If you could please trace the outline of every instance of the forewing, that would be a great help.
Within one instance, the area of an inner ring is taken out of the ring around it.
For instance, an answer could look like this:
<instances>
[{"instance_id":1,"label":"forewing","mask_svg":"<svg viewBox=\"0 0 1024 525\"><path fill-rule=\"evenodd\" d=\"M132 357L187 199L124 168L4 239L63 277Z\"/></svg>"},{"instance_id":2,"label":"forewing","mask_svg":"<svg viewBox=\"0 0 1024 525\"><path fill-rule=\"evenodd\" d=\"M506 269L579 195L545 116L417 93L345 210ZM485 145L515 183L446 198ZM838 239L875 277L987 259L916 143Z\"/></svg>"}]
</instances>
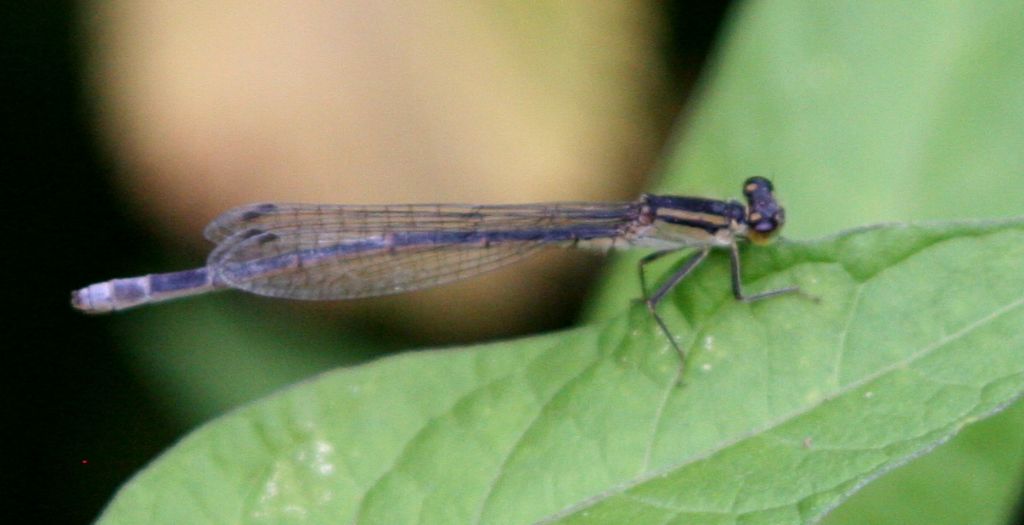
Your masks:
<instances>
[{"instance_id":1,"label":"forewing","mask_svg":"<svg viewBox=\"0 0 1024 525\"><path fill-rule=\"evenodd\" d=\"M637 208L635 203L558 203L503 205L427 204L393 205L340 205L263 203L239 207L224 213L209 224L203 233L209 240L219 244L241 234L254 230L267 231L289 228L299 228L332 233L336 238L356 238L381 232L393 231L416 232L473 229L492 229L515 230L542 227L554 228L576 224L620 222Z\"/></svg>"},{"instance_id":2,"label":"forewing","mask_svg":"<svg viewBox=\"0 0 1024 525\"><path fill-rule=\"evenodd\" d=\"M392 294L435 286L485 272L526 257L542 247L558 243L544 237L544 232L580 228L612 232L629 219L630 204L562 204L552 205L492 206L436 205L370 206L288 205L257 205L232 210L213 222L207 230L207 237L221 242L207 261L217 280L228 285L262 295L302 299L344 299ZM509 232L529 234L500 236Z\"/></svg>"}]
</instances>

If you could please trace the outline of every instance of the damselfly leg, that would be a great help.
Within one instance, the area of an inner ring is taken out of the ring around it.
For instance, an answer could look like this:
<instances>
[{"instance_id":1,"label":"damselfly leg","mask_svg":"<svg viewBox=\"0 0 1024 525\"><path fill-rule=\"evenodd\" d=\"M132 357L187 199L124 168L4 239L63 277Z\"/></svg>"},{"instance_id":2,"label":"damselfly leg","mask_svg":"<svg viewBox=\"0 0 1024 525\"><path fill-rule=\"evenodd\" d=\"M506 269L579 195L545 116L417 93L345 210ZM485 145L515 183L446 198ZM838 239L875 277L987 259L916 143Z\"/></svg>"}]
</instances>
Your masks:
<instances>
[{"instance_id":1,"label":"damselfly leg","mask_svg":"<svg viewBox=\"0 0 1024 525\"><path fill-rule=\"evenodd\" d=\"M737 243L733 242L730 247L730 255L731 277L733 295L737 300L748 303L777 296L800 291L799 286L791 286L749 295L744 295L742 284L740 258Z\"/></svg>"},{"instance_id":2,"label":"damselfly leg","mask_svg":"<svg viewBox=\"0 0 1024 525\"><path fill-rule=\"evenodd\" d=\"M712 247L704 247L689 257L680 268L661 284L653 294L647 296L647 289L644 267L668 254L677 252L677 250L658 251L647 255L640 260L638 265L641 290L644 295L643 300L648 310L667 339L678 354L680 359L680 376L682 375L686 357L685 351L676 341L664 320L657 312L657 305L705 260ZM793 286L747 295L743 293L742 277L738 246L734 241L730 246L730 270L733 296L740 301L749 303L794 292L799 292L799 287Z\"/></svg>"}]
</instances>

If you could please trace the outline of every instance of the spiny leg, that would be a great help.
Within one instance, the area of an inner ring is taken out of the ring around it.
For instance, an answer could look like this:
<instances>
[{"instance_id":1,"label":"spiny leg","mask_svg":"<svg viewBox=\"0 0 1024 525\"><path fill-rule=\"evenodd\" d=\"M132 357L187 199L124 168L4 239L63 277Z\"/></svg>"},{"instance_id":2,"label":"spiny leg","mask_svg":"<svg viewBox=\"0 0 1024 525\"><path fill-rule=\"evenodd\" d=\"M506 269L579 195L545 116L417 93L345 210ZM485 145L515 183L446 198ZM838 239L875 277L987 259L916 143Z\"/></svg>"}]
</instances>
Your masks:
<instances>
[{"instance_id":1,"label":"spiny leg","mask_svg":"<svg viewBox=\"0 0 1024 525\"><path fill-rule=\"evenodd\" d=\"M682 375L685 358L685 354L683 350L676 342L664 321L657 312L656 308L663 298L699 265L708 255L710 248L704 248L689 258L680 269L662 284L655 293L645 299L646 306L660 328L680 357L680 376ZM644 258L640 263L647 263L669 252L657 252Z\"/></svg>"},{"instance_id":2,"label":"spiny leg","mask_svg":"<svg viewBox=\"0 0 1024 525\"><path fill-rule=\"evenodd\" d=\"M733 242L730 247L731 274L732 290L734 295L737 300L748 303L793 292L800 292L799 287L793 286L762 292L751 295L744 295L742 288L741 266L737 242Z\"/></svg>"}]
</instances>

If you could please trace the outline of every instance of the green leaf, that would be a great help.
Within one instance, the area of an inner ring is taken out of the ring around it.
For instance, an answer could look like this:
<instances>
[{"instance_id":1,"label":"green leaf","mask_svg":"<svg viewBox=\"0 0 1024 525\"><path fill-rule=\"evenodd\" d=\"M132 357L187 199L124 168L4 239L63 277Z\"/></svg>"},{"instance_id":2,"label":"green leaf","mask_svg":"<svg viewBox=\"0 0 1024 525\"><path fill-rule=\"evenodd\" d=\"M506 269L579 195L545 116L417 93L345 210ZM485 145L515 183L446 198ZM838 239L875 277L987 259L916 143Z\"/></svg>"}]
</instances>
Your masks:
<instances>
[{"instance_id":1,"label":"green leaf","mask_svg":"<svg viewBox=\"0 0 1024 525\"><path fill-rule=\"evenodd\" d=\"M1020 496L1019 491L1024 475L1018 467L1024 463L1024 443L1018 438L1024 422L1024 403L1017 401L1011 408L980 424L971 425L949 443L905 468L899 469L870 485L827 517L825 524L900 523L946 523L951 524L1011 523L1007 518L1013 510L1006 502L1014 503Z\"/></svg>"},{"instance_id":2,"label":"green leaf","mask_svg":"<svg viewBox=\"0 0 1024 525\"><path fill-rule=\"evenodd\" d=\"M723 44L679 137L669 147L659 191L725 197L737 194L738 182L751 175L772 176L789 215L785 236L803 238L879 221L910 221L1012 216L1024 211L1024 89L1024 10L1014 3L984 1L966 3L802 2L784 1L741 2L727 27ZM934 454L865 489L827 521L831 524L851 523L1004 524L1018 502L1024 486L1024 406L1013 411ZM624 295L636 293L634 260L624 260L610 271L598 301L589 306L591 320L615 316Z\"/></svg>"},{"instance_id":3,"label":"green leaf","mask_svg":"<svg viewBox=\"0 0 1024 525\"><path fill-rule=\"evenodd\" d=\"M793 295L752 304L737 303L729 296L727 258L713 257L663 309L690 356L681 382L677 358L642 307L635 304L610 321L574 331L501 344L401 356L320 376L225 416L191 434L131 481L108 508L100 523L255 523L284 521L386 523L526 523L540 521L600 523L801 523L817 519L869 480L947 440L964 426L1007 405L1024 391L1024 276L1024 221L870 228L815 242L788 242L743 253L748 287L755 291L797 282L818 301Z\"/></svg>"}]
</instances>

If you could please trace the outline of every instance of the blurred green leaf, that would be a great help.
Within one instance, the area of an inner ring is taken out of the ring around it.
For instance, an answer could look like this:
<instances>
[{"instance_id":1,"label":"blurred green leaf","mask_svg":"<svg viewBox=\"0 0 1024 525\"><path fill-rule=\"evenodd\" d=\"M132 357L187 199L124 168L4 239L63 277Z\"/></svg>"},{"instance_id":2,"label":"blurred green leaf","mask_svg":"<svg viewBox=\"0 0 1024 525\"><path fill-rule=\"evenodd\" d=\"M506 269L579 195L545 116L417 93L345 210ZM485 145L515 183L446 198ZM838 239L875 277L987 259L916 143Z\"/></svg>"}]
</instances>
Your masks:
<instances>
[{"instance_id":1,"label":"blurred green leaf","mask_svg":"<svg viewBox=\"0 0 1024 525\"><path fill-rule=\"evenodd\" d=\"M636 305L607 323L565 333L467 349L402 356L323 375L214 421L175 446L123 488L100 523L249 523L289 521L395 523L523 523L544 520L580 522L799 523L822 515L867 481L948 439L964 426L1005 406L1024 391L1024 274L1018 270L1024 254L1024 222L875 227L811 243L786 243L745 254L750 289L759 290L796 282L821 301L791 296L753 304L738 303L728 294L726 258L718 256L687 283L690 294L675 294L664 311L690 354L681 384L677 359L642 307Z\"/></svg>"},{"instance_id":2,"label":"blurred green leaf","mask_svg":"<svg viewBox=\"0 0 1024 525\"><path fill-rule=\"evenodd\" d=\"M266 315L267 306L261 312L238 307L239 297L220 296L165 304L157 308L144 308L120 314L114 321L128 347L132 349L129 358L155 394L180 421L191 428L232 408L322 371L367 360L383 353L382 342L361 334L356 330L330 330L329 322L306 319L301 315Z\"/></svg>"},{"instance_id":3,"label":"blurred green leaf","mask_svg":"<svg viewBox=\"0 0 1024 525\"><path fill-rule=\"evenodd\" d=\"M1024 210L1024 60L1024 10L1010 3L988 1L964 3L804 2L784 1L740 3L687 122L669 148L658 191L724 197L738 194L739 182L752 175L772 176L789 214L786 236L801 238L880 221L906 221L1013 216ZM1018 408L972 431L970 435L868 487L828 520L831 525L873 523L1004 524L1024 491L1024 404ZM638 296L633 258L624 258L611 271L588 315L592 319L614 317L624 295Z\"/></svg>"},{"instance_id":4,"label":"blurred green leaf","mask_svg":"<svg viewBox=\"0 0 1024 525\"><path fill-rule=\"evenodd\" d=\"M1020 488L1024 475L1019 466L1024 464L1024 443L1020 440L1004 442L1007 437L1013 438L1024 425L1024 403L1018 401L1009 409L982 423L967 427L962 434L933 453L917 460L906 468L899 469L870 485L828 516L824 523L832 525L844 523L855 524L921 523L936 524L1006 524L1014 503L1020 496Z\"/></svg>"}]
</instances>

